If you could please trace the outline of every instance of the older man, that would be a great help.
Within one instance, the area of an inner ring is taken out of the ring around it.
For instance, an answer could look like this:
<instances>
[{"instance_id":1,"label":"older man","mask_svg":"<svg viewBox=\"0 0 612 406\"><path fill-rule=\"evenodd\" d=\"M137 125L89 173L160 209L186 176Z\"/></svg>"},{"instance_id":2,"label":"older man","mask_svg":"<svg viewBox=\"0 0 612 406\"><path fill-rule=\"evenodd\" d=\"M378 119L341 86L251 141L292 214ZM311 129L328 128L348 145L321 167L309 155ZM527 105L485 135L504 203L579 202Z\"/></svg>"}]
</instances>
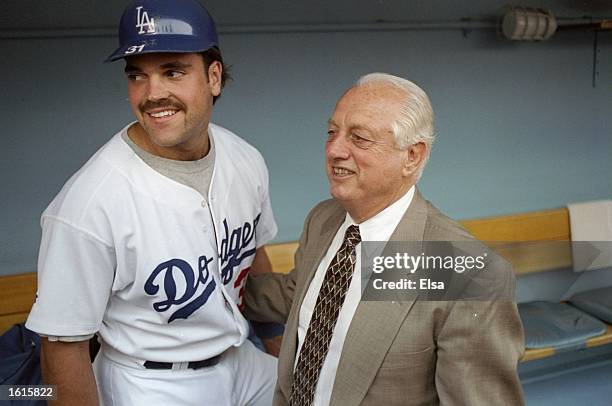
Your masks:
<instances>
[{"instance_id":1,"label":"older man","mask_svg":"<svg viewBox=\"0 0 612 406\"><path fill-rule=\"evenodd\" d=\"M515 304L511 300L487 301L362 301L359 280L359 246L361 241L452 241L473 239L460 225L442 214L421 196L415 186L427 161L433 140L433 113L427 94L412 82L386 74L371 74L363 77L341 97L329 122L326 149L327 174L333 199L320 203L308 214L295 258L295 269L287 275L261 275L247 282L247 313L254 319L287 322L279 363L279 375L274 404L295 406L322 405L519 405L524 402L516 368L523 350L522 329ZM511 270L505 265L495 274L502 286L514 283Z\"/></svg>"}]
</instances>

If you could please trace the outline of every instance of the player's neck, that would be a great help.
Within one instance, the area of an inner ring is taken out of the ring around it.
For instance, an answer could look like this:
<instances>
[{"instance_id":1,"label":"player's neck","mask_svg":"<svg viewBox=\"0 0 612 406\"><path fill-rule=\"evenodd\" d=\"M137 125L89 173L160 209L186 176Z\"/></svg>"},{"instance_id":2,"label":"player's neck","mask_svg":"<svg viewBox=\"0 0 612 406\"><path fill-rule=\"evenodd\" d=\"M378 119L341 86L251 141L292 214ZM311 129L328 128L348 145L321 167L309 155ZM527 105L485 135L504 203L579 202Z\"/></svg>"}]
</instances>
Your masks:
<instances>
[{"instance_id":1,"label":"player's neck","mask_svg":"<svg viewBox=\"0 0 612 406\"><path fill-rule=\"evenodd\" d=\"M210 143L208 131L204 131L197 139L190 139L188 143L179 144L169 147L161 146L153 142L140 123L135 123L127 129L127 136L140 148L149 153L166 159L182 161L193 161L198 160L206 156L210 150Z\"/></svg>"}]
</instances>

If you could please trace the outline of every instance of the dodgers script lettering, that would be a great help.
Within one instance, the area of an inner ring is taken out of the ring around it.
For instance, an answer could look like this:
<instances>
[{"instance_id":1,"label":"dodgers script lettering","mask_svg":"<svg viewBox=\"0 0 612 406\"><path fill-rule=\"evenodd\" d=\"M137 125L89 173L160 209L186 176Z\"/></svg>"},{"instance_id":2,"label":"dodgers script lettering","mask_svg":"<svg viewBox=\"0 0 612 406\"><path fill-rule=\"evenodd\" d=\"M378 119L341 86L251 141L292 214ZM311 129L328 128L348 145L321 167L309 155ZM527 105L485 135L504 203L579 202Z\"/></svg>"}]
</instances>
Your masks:
<instances>
[{"instance_id":1,"label":"dodgers script lettering","mask_svg":"<svg viewBox=\"0 0 612 406\"><path fill-rule=\"evenodd\" d=\"M177 319L186 319L206 303L216 286L216 284L208 268L213 259L209 259L205 256L201 256L198 261L198 276L196 280L194 270L187 262L181 259L172 259L158 265L147 280L144 287L145 291L148 295L156 295L159 290L159 284L155 283L158 276L163 278L163 288L166 299L153 304L153 308L158 312L164 312L173 307L188 303L173 312L168 320L169 323ZM175 277L181 278L185 288L183 295L177 298L177 281ZM196 298L190 301L197 293L201 286L205 287ZM175 269L180 272L174 272Z\"/></svg>"},{"instance_id":2,"label":"dodgers script lettering","mask_svg":"<svg viewBox=\"0 0 612 406\"><path fill-rule=\"evenodd\" d=\"M241 264L244 259L254 255L256 251L256 243L249 248L254 238L257 225L260 219L261 214L258 214L251 225L248 221L230 232L226 218L223 222L224 236L221 241L219 255L221 263L221 278L224 285L227 285L232 280L234 273L234 269Z\"/></svg>"}]
</instances>

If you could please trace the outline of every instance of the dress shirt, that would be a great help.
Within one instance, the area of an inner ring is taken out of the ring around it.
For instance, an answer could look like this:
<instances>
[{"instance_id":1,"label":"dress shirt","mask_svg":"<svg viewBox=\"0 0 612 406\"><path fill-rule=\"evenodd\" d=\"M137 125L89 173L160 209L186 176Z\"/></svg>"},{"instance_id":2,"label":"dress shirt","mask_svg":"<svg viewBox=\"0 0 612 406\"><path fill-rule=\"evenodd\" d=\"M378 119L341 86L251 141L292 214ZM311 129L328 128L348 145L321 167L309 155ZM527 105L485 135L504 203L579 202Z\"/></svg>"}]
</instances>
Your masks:
<instances>
[{"instance_id":1,"label":"dress shirt","mask_svg":"<svg viewBox=\"0 0 612 406\"><path fill-rule=\"evenodd\" d=\"M356 260L354 274L338 317L330 344L328 353L322 366L314 396L313 406L325 406L329 405L336 373L345 339L351 322L361 298L361 243L356 246ZM300 353L312 315L327 268L341 246L347 228L355 223L348 212L344 221L335 235L312 280L299 311L297 355ZM407 193L398 200L373 217L358 225L362 241L387 241L390 237L408 208L414 196L415 187L413 185ZM295 365L300 357L296 356Z\"/></svg>"}]
</instances>

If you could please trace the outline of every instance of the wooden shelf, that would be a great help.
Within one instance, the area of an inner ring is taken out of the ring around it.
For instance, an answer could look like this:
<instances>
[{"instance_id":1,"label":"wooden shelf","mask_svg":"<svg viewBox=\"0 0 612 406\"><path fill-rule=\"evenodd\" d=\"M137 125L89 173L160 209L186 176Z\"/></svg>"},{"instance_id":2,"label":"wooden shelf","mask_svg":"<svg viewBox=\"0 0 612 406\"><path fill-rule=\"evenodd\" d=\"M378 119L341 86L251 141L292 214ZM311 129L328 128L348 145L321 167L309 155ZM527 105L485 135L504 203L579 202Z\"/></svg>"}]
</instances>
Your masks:
<instances>
[{"instance_id":1,"label":"wooden shelf","mask_svg":"<svg viewBox=\"0 0 612 406\"><path fill-rule=\"evenodd\" d=\"M27 318L35 298L37 287L37 277L36 273L23 274L0 277L0 335L14 324L24 322Z\"/></svg>"}]
</instances>

